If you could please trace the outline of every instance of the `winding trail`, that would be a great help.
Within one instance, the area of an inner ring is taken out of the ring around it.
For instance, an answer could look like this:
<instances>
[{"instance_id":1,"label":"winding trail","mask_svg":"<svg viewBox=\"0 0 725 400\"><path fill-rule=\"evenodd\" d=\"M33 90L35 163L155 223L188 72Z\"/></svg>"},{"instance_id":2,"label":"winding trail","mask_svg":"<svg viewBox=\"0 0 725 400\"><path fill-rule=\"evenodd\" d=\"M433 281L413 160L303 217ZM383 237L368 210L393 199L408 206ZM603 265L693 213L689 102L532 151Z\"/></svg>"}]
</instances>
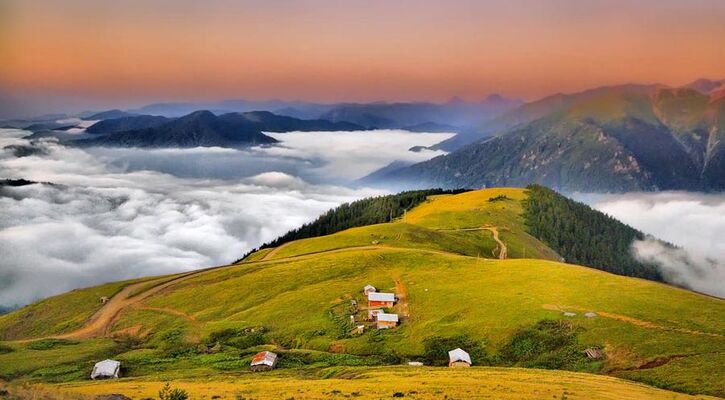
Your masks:
<instances>
[{"instance_id":1,"label":"winding trail","mask_svg":"<svg viewBox=\"0 0 725 400\"><path fill-rule=\"evenodd\" d=\"M497 242L499 250L499 256L498 258L502 260L507 258L507 248L503 241L499 239L499 233L497 228L495 227L484 227L483 229L489 230L492 234L495 241Z\"/></svg>"},{"instance_id":2,"label":"winding trail","mask_svg":"<svg viewBox=\"0 0 725 400\"><path fill-rule=\"evenodd\" d=\"M481 227L475 228L446 229L436 229L439 231L459 232L470 231L479 231L486 230L491 232L494 240L497 244L497 248L492 251L492 255L496 258L496 251L498 248L498 258L502 260L508 258L507 249L505 244L499 237L498 227L485 225Z\"/></svg>"},{"instance_id":3,"label":"winding trail","mask_svg":"<svg viewBox=\"0 0 725 400\"><path fill-rule=\"evenodd\" d=\"M398 301L395 307L397 312L404 318L409 318L409 310L408 293L407 289L400 279L395 279L395 290Z\"/></svg>"},{"instance_id":4,"label":"winding trail","mask_svg":"<svg viewBox=\"0 0 725 400\"><path fill-rule=\"evenodd\" d=\"M684 328L667 327L650 322L619 314L601 311L593 311L600 317L609 318L632 324L646 329L650 329L675 332L696 335L701 335L715 337L723 337L723 335L715 333L705 332ZM584 308L573 306L561 306L549 304L545 304L541 306L543 309L563 312L567 310L588 311L592 311Z\"/></svg>"},{"instance_id":5,"label":"winding trail","mask_svg":"<svg viewBox=\"0 0 725 400\"><path fill-rule=\"evenodd\" d=\"M294 242L288 242L274 248L269 252L262 257L260 261L268 260L272 259L279 251L285 247Z\"/></svg>"}]
</instances>

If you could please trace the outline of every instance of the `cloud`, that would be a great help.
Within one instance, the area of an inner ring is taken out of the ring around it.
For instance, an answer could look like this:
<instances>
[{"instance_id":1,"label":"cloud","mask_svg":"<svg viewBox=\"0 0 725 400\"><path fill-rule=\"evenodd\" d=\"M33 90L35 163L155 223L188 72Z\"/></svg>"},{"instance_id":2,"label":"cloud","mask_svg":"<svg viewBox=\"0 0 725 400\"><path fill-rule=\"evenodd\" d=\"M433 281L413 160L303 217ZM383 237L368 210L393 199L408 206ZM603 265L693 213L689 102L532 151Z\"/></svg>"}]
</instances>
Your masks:
<instances>
[{"instance_id":1,"label":"cloud","mask_svg":"<svg viewBox=\"0 0 725 400\"><path fill-rule=\"evenodd\" d=\"M658 193L633 193L617 195L576 194L576 198L588 203L593 207L657 238L676 245L677 249L670 248L650 239L633 243L632 248L635 255L643 260L654 262L660 266L671 281L688 286L694 290L725 298L725 241L723 237L725 230L725 194L709 194L685 192L662 192Z\"/></svg>"},{"instance_id":2,"label":"cloud","mask_svg":"<svg viewBox=\"0 0 725 400\"><path fill-rule=\"evenodd\" d=\"M691 252L681 248L668 246L660 241L650 238L639 241L635 241L632 245L632 249L636 257L643 262L653 263L660 266L668 282L682 285L701 292L725 298L725 264L720 260L695 252Z\"/></svg>"},{"instance_id":3,"label":"cloud","mask_svg":"<svg viewBox=\"0 0 725 400\"><path fill-rule=\"evenodd\" d=\"M408 151L413 146L431 146L452 137L453 133L416 133L400 130L376 130L370 131L336 132L308 132L266 133L283 142L281 146L273 146L260 149L264 154L293 158L306 159L313 163L317 161L319 166L312 171L317 176L342 178L349 181L361 178L395 161L419 162L447 153L443 151L424 149L418 152Z\"/></svg>"},{"instance_id":4,"label":"cloud","mask_svg":"<svg viewBox=\"0 0 725 400\"><path fill-rule=\"evenodd\" d=\"M333 179L334 168L319 173L318 168L334 164L323 151L315 152L318 162L310 161L311 152L300 150L294 156L274 156L258 150L243 151L211 148L181 150L96 149L86 150L65 147L50 139L35 142L46 153L17 158L8 150L0 150L0 178L20 178L50 183L0 189L0 286L0 305L22 304L75 288L116 280L189 270L233 261L249 250L313 219L325 211L342 203L385 192L375 189L354 189L324 183ZM0 134L0 146L29 143L19 138L28 132L6 130ZM375 156L381 165L392 160ZM316 176L318 180L312 183L303 176ZM298 174L278 170L279 165ZM414 143L418 138L408 137Z\"/></svg>"}]
</instances>

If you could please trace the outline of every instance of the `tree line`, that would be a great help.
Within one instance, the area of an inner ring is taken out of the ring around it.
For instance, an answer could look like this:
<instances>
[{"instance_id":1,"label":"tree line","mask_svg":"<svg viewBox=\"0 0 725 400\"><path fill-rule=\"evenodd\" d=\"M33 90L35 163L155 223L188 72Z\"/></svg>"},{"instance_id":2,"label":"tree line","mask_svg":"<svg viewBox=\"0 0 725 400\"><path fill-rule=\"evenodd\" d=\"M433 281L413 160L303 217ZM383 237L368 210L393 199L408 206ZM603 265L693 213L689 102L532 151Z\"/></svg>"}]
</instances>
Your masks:
<instances>
[{"instance_id":1,"label":"tree line","mask_svg":"<svg viewBox=\"0 0 725 400\"><path fill-rule=\"evenodd\" d=\"M367 198L344 204L328 211L313 221L289 232L284 235L249 252L242 259L248 255L261 249L276 247L289 242L302 239L327 235L351 228L389 222L402 216L405 212L426 200L429 195L456 194L468 191L463 189L450 190L436 189L421 190L407 191L396 194Z\"/></svg>"},{"instance_id":2,"label":"tree line","mask_svg":"<svg viewBox=\"0 0 725 400\"><path fill-rule=\"evenodd\" d=\"M646 238L643 233L619 221L586 205L567 198L548 188L538 185L527 186L528 197L524 202L524 216L528 233L537 238L564 257L566 262L591 267L620 275L636 277L659 281L664 281L662 274L657 266L640 262L634 256L631 250L632 242Z\"/></svg>"}]
</instances>

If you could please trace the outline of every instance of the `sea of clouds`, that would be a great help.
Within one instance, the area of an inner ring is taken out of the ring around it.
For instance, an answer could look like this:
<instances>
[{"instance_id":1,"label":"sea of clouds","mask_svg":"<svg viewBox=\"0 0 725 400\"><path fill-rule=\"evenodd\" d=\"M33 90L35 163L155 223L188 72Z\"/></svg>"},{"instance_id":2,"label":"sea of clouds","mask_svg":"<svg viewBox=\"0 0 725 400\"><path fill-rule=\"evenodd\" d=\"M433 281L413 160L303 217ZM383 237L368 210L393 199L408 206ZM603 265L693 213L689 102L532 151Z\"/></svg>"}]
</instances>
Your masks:
<instances>
[{"instance_id":1,"label":"sea of clouds","mask_svg":"<svg viewBox=\"0 0 725 400\"><path fill-rule=\"evenodd\" d=\"M351 187L350 183L394 161L418 162L444 153L437 151L407 151L414 146L429 146L448 138L451 134L424 134L390 130L359 132L300 132L271 134L283 142L278 146L241 150L222 148L170 149L70 148L50 139L34 142L38 154L18 158L5 145L29 145L22 130L0 130L0 179L21 178L48 183L0 189L0 306L21 304L76 288L122 279L183 271L230 262L256 247L342 203L385 192L379 189ZM611 195L574 195L580 200L651 235L679 246L676 250L649 239L632 243L632 250L639 258L660 264L672 281L725 298L725 195L676 192Z\"/></svg>"},{"instance_id":2,"label":"sea of clouds","mask_svg":"<svg viewBox=\"0 0 725 400\"><path fill-rule=\"evenodd\" d=\"M342 203L386 192L376 189L342 186L396 160L420 161L442 153L434 151L414 152L406 151L413 145L429 146L448 138L451 134L425 134L396 131L287 133L273 135L283 141L280 146L241 150L217 148L171 149L80 149L63 146L51 139L34 142L40 153L18 158L5 145L30 144L21 138L29 133L17 130L0 130L0 179L19 178L48 183L0 189L0 305L23 304L72 289L115 280L182 271L231 262L249 250L313 219L325 211Z\"/></svg>"},{"instance_id":3,"label":"sea of clouds","mask_svg":"<svg viewBox=\"0 0 725 400\"><path fill-rule=\"evenodd\" d=\"M657 193L633 193L614 195L574 195L576 199L589 203L593 207L655 237L633 242L631 251L639 259L659 265L670 282L681 284L697 291L725 298L725 194L710 194L686 192L661 192ZM674 249L653 238L660 239L678 246Z\"/></svg>"}]
</instances>

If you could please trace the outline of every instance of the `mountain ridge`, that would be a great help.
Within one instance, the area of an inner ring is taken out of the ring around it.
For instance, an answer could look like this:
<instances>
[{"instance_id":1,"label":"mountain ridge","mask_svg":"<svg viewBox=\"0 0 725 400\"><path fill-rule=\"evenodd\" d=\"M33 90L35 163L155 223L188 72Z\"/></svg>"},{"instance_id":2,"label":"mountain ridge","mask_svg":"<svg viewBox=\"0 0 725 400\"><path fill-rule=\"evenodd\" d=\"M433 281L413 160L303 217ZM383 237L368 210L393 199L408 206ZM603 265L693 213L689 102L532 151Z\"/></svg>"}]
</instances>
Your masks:
<instances>
[{"instance_id":1,"label":"mountain ridge","mask_svg":"<svg viewBox=\"0 0 725 400\"><path fill-rule=\"evenodd\" d=\"M501 186L525 186L531 183L538 183L565 191L615 192L645 190L725 190L725 103L723 99L712 101L710 96L689 88L664 88L657 85L628 85L610 88L599 88L573 95L558 95L524 105L493 122L508 127L494 138L477 142L451 153L405 168L390 172L377 181L382 184L405 188L432 186L447 188Z\"/></svg>"}]
</instances>

